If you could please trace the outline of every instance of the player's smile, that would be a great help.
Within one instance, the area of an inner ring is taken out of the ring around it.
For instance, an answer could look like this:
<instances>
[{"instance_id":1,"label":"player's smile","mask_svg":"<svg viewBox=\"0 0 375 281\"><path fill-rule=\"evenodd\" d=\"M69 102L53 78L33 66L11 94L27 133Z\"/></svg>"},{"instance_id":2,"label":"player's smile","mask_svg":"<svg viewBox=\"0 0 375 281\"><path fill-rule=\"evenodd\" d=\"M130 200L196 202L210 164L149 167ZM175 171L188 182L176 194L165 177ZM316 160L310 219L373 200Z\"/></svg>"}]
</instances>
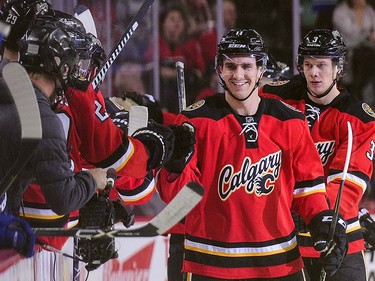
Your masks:
<instances>
[{"instance_id":1,"label":"player's smile","mask_svg":"<svg viewBox=\"0 0 375 281\"><path fill-rule=\"evenodd\" d=\"M222 72L222 76L229 90L240 98L249 94L254 87L258 71L255 58L247 56L234 56L230 57L226 57L224 60Z\"/></svg>"}]
</instances>

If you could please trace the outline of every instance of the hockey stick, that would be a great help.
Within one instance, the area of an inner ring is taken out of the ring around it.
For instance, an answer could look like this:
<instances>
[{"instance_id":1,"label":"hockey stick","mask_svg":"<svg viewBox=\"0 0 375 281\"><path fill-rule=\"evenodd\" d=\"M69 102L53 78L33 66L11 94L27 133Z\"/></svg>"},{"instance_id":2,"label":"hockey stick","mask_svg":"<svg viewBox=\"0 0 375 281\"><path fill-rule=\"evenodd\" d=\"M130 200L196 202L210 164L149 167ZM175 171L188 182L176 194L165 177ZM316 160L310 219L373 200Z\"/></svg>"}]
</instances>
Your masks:
<instances>
[{"instance_id":1,"label":"hockey stick","mask_svg":"<svg viewBox=\"0 0 375 281\"><path fill-rule=\"evenodd\" d=\"M353 137L353 135L351 125L349 121L347 122L348 130L348 144L345 162L342 176L338 192L335 203L333 216L332 217L332 222L330 226L329 233L329 238L328 249L327 253L329 253L335 245L334 241L333 240L336 227L339 217L339 210L341 199L343 189L344 185L346 179L352 151ZM326 271L322 268L320 276L320 280L323 281L326 279Z\"/></svg>"},{"instance_id":2,"label":"hockey stick","mask_svg":"<svg viewBox=\"0 0 375 281\"><path fill-rule=\"evenodd\" d=\"M130 135L131 136L135 131L141 128L147 127L148 123L148 111L147 107L143 106L131 106L129 110L129 116L128 135Z\"/></svg>"},{"instance_id":3,"label":"hockey stick","mask_svg":"<svg viewBox=\"0 0 375 281\"><path fill-rule=\"evenodd\" d=\"M184 67L184 63L180 61L177 61L175 65L176 66L177 76L177 86L178 94L179 108L179 112L183 111L186 107L186 95L185 86Z\"/></svg>"},{"instance_id":4,"label":"hockey stick","mask_svg":"<svg viewBox=\"0 0 375 281\"><path fill-rule=\"evenodd\" d=\"M139 228L129 229L113 229L109 230L101 229L81 229L73 228L69 229L53 228L34 228L33 230L36 236L70 236L89 239L96 238L100 238L105 236L113 238L114 237L152 237L163 234L167 231L187 215L198 203L202 198L204 190L202 186L195 182L188 182L181 190L171 202L157 215L145 225Z\"/></svg>"},{"instance_id":5,"label":"hockey stick","mask_svg":"<svg viewBox=\"0 0 375 281\"><path fill-rule=\"evenodd\" d=\"M92 87L96 90L99 85L103 81L105 76L109 69L128 41L139 25L138 21L142 20L154 1L155 0L145 0L140 9L134 17L126 29L120 40L116 43L114 47L109 54L107 59L105 63L101 67L95 76L92 82Z\"/></svg>"},{"instance_id":6,"label":"hockey stick","mask_svg":"<svg viewBox=\"0 0 375 281\"><path fill-rule=\"evenodd\" d=\"M6 84L12 97L18 113L21 127L21 131L20 150L14 163L10 168L0 183L0 197L4 194L13 183L26 163L29 159L42 138L42 129L38 104L36 99L35 92L29 77L26 71L19 63L12 62L5 65L2 72L3 77Z\"/></svg>"}]
</instances>

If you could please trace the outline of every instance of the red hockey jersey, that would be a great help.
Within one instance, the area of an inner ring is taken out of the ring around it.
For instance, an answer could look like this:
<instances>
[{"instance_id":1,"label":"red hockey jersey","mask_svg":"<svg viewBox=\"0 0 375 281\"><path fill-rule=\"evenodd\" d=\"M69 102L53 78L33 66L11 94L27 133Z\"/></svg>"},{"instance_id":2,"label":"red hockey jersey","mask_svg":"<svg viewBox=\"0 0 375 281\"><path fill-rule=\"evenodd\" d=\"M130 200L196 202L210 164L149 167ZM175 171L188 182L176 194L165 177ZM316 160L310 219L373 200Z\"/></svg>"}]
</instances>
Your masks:
<instances>
[{"instance_id":1,"label":"red hockey jersey","mask_svg":"<svg viewBox=\"0 0 375 281\"><path fill-rule=\"evenodd\" d=\"M344 187L339 211L347 221L348 225L347 230L349 245L348 254L358 252L365 248L358 218L359 203L370 179L373 168L373 157L375 149L375 113L368 105L358 100L344 89L340 89L340 94L328 105L324 106L313 103L307 96L305 79L297 75L288 82L279 82L268 84L261 88L262 96L271 97L284 100L304 113L309 124L310 132L324 168L327 193L332 209L336 199L338 190L342 176L342 172L346 155L348 137L347 124L349 120L353 131L353 147L347 176ZM308 257L319 257L319 253L312 248L312 241L309 233L301 233L298 239L302 255Z\"/></svg>"},{"instance_id":2,"label":"red hockey jersey","mask_svg":"<svg viewBox=\"0 0 375 281\"><path fill-rule=\"evenodd\" d=\"M308 222L318 213L328 208L326 198L322 167L302 113L277 100L269 99L262 99L256 114L252 116L240 116L234 113L222 94L217 94L194 104L177 116L176 123L190 122L196 127L196 137L195 154L180 176L173 183L167 182L168 172L163 169L159 172L160 196L168 203L185 183L195 181L205 186L205 193L201 202L185 218L186 233L183 271L223 279L270 278L289 275L302 269L303 264L297 244L291 212L297 212Z\"/></svg>"},{"instance_id":3,"label":"red hockey jersey","mask_svg":"<svg viewBox=\"0 0 375 281\"><path fill-rule=\"evenodd\" d=\"M146 169L148 157L148 154L143 144L139 141L131 137L125 136L122 130L115 125L110 118L105 109L105 104L103 96L100 91L96 92L90 84L86 92L81 91L77 89L70 89L66 94L68 102L77 131L82 144L80 151L82 158L94 166L99 167L107 168L111 167L116 169L119 176L124 175L137 178L143 178L147 173ZM133 156L136 151L136 157Z\"/></svg>"},{"instance_id":4,"label":"red hockey jersey","mask_svg":"<svg viewBox=\"0 0 375 281\"><path fill-rule=\"evenodd\" d=\"M146 202L152 197L154 190L154 184L153 177L146 173L146 167L148 155L143 145L137 140L124 136L122 130L115 126L105 111L104 100L101 93L96 93L91 86L87 92L72 90L68 92L69 104L61 105L58 110L58 115L63 125L66 135L72 171L79 172L86 166L86 160L100 167L115 167L120 178L116 184L116 188L120 193L116 195L112 192L111 197L120 197L126 204L142 204ZM23 196L23 207L20 211L20 215L26 218L33 227L64 227L68 221L69 215L58 215L52 211L46 202L39 185L33 183L25 192ZM38 237L39 241L60 249L65 243L67 239L63 237ZM78 211L71 214L69 227L73 227L77 222ZM73 114L72 104L77 112Z\"/></svg>"}]
</instances>

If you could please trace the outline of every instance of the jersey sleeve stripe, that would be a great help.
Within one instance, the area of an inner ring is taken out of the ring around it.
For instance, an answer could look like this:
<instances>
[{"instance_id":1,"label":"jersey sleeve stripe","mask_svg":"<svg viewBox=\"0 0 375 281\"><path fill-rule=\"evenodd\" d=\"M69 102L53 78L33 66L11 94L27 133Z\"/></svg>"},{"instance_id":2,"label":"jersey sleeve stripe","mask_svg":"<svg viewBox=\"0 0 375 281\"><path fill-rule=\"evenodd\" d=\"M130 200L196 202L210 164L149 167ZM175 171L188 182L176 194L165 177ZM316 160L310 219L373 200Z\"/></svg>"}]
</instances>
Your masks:
<instances>
[{"instance_id":1,"label":"jersey sleeve stripe","mask_svg":"<svg viewBox=\"0 0 375 281\"><path fill-rule=\"evenodd\" d=\"M324 193L326 192L325 185L324 183L322 183L312 186L301 187L295 188L293 194L295 199L296 198L302 197L316 193Z\"/></svg>"},{"instance_id":2,"label":"jersey sleeve stripe","mask_svg":"<svg viewBox=\"0 0 375 281\"><path fill-rule=\"evenodd\" d=\"M367 186L366 181L355 175L351 173L347 173L346 178L345 180L350 182L362 188L362 192L363 194L366 190ZM333 174L328 176L327 179L327 183L329 183L336 180L339 181L342 179L343 173L341 172L339 173Z\"/></svg>"},{"instance_id":3,"label":"jersey sleeve stripe","mask_svg":"<svg viewBox=\"0 0 375 281\"><path fill-rule=\"evenodd\" d=\"M185 248L188 250L207 254L212 255L226 257L241 257L260 256L264 256L273 255L289 251L297 246L297 242L296 237L294 237L288 241L283 242L272 245L261 247L233 247L235 248L227 247L223 247L195 242L188 239L185 240Z\"/></svg>"},{"instance_id":4,"label":"jersey sleeve stripe","mask_svg":"<svg viewBox=\"0 0 375 281\"><path fill-rule=\"evenodd\" d=\"M121 170L127 163L130 160L134 153L134 146L130 139L129 140L128 147L125 153L114 163L107 168L113 168L117 170L115 171Z\"/></svg>"},{"instance_id":5,"label":"jersey sleeve stripe","mask_svg":"<svg viewBox=\"0 0 375 281\"><path fill-rule=\"evenodd\" d=\"M133 194L131 195L125 191L118 189L118 192L121 199L126 203L133 203L138 201L146 197L152 193L154 191L155 187L155 181L153 180L147 184L143 190L138 192L139 193L134 194L134 192L130 192Z\"/></svg>"}]
</instances>

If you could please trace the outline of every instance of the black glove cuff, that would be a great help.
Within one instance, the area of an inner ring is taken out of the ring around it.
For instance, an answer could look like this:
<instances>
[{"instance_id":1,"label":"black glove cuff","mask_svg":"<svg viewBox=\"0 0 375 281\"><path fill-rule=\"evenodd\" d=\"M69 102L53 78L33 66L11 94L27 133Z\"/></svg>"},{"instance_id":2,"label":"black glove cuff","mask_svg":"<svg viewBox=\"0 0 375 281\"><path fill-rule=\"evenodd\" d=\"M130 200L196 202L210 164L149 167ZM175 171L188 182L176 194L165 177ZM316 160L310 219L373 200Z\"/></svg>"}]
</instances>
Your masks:
<instances>
[{"instance_id":1,"label":"black glove cuff","mask_svg":"<svg viewBox=\"0 0 375 281\"><path fill-rule=\"evenodd\" d=\"M169 161L172 155L173 149L174 137L172 141L168 141L164 135L154 130L146 128L142 128L134 132L132 136L142 142L146 147L149 153L148 167L147 168L148 170L160 168L162 166L168 161ZM170 134L167 138L173 137L173 133L170 128L164 127L170 130L169 134Z\"/></svg>"}]
</instances>

